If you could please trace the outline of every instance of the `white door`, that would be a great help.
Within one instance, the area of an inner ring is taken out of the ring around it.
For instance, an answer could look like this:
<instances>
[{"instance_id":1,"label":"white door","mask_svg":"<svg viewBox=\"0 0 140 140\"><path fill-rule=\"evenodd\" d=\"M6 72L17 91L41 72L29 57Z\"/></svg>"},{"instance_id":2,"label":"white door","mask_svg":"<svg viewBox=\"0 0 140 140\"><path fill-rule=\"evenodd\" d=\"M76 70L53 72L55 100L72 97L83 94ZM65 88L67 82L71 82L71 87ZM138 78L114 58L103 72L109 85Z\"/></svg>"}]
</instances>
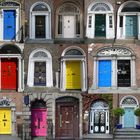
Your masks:
<instances>
[{"instance_id":1,"label":"white door","mask_svg":"<svg viewBox=\"0 0 140 140\"><path fill-rule=\"evenodd\" d=\"M75 32L75 23L74 25L75 21L75 16L64 16L64 26L63 30L64 28L63 34L64 32L64 38L74 38Z\"/></svg>"}]
</instances>

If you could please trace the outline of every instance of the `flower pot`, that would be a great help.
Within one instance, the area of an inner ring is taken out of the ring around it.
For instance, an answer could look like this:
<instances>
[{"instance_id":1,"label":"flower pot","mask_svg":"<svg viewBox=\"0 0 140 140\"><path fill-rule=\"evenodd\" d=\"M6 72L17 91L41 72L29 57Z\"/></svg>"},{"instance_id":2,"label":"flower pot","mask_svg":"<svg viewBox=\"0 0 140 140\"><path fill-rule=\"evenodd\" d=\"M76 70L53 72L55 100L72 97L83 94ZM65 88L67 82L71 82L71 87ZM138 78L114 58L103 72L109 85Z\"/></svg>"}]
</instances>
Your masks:
<instances>
[{"instance_id":1,"label":"flower pot","mask_svg":"<svg viewBox=\"0 0 140 140\"><path fill-rule=\"evenodd\" d=\"M137 124L136 127L136 129L140 129L140 124Z\"/></svg>"},{"instance_id":2,"label":"flower pot","mask_svg":"<svg viewBox=\"0 0 140 140\"><path fill-rule=\"evenodd\" d=\"M122 128L122 124L117 124L116 127L117 129L121 129Z\"/></svg>"}]
</instances>

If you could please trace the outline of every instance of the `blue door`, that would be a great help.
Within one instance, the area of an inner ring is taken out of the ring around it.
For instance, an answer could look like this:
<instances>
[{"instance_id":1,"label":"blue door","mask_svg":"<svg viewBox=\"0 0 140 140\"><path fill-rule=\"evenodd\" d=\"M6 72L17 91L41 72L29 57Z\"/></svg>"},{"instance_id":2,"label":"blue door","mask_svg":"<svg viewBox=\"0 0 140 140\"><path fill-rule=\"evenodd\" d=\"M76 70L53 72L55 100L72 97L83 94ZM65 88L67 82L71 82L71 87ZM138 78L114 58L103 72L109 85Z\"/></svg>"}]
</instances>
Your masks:
<instances>
[{"instance_id":1,"label":"blue door","mask_svg":"<svg viewBox=\"0 0 140 140\"><path fill-rule=\"evenodd\" d=\"M111 61L109 60L101 60L100 59L99 64L98 68L99 66L98 70L99 74L98 72L98 86L101 87L111 87L111 69L112 65L111 67Z\"/></svg>"},{"instance_id":2,"label":"blue door","mask_svg":"<svg viewBox=\"0 0 140 140\"><path fill-rule=\"evenodd\" d=\"M137 30L138 32L138 22L137 24L138 20L137 22L137 16L133 15L129 16L126 16L126 37L137 37L138 33Z\"/></svg>"},{"instance_id":3,"label":"blue door","mask_svg":"<svg viewBox=\"0 0 140 140\"><path fill-rule=\"evenodd\" d=\"M134 127L135 117L134 112L134 108L128 107L129 108L125 108L124 121L124 127L127 128Z\"/></svg>"},{"instance_id":4,"label":"blue door","mask_svg":"<svg viewBox=\"0 0 140 140\"><path fill-rule=\"evenodd\" d=\"M15 10L4 10L4 40L8 40L15 39L15 35L16 23L16 19L15 16L16 18L15 12L16 14Z\"/></svg>"}]
</instances>

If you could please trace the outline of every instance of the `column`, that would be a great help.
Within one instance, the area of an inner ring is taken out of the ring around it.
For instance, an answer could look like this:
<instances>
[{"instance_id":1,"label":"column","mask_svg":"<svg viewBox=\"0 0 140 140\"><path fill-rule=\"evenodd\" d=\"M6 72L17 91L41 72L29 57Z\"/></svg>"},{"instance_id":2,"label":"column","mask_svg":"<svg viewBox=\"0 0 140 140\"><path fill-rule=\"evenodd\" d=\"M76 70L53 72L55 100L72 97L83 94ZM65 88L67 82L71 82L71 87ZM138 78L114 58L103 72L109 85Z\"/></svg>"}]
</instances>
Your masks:
<instances>
[{"instance_id":1,"label":"column","mask_svg":"<svg viewBox=\"0 0 140 140\"><path fill-rule=\"evenodd\" d=\"M135 60L135 56L132 56L131 63L131 86L132 88L136 88L136 71Z\"/></svg>"},{"instance_id":2,"label":"column","mask_svg":"<svg viewBox=\"0 0 140 140\"><path fill-rule=\"evenodd\" d=\"M113 57L112 60L112 74L111 72L112 76L112 88L115 89L117 88L117 61L116 57Z\"/></svg>"},{"instance_id":3,"label":"column","mask_svg":"<svg viewBox=\"0 0 140 140\"><path fill-rule=\"evenodd\" d=\"M127 15L123 15L123 33L122 37L124 40L126 35L125 32L126 28L125 28L126 16Z\"/></svg>"},{"instance_id":4,"label":"column","mask_svg":"<svg viewBox=\"0 0 140 140\"><path fill-rule=\"evenodd\" d=\"M19 57L18 60L18 92L21 92L23 90L21 86L22 75L20 74L22 73L21 66L21 57Z\"/></svg>"},{"instance_id":5,"label":"column","mask_svg":"<svg viewBox=\"0 0 140 140\"><path fill-rule=\"evenodd\" d=\"M138 14L138 40L140 40L140 14Z\"/></svg>"},{"instance_id":6,"label":"column","mask_svg":"<svg viewBox=\"0 0 140 140\"><path fill-rule=\"evenodd\" d=\"M93 71L93 85L92 83L93 87L92 85L93 89L97 89L97 84L98 80L97 79L98 75L97 68L98 68L97 63L97 59L98 58L94 57L94 62L93 62L94 64L93 68L94 66Z\"/></svg>"},{"instance_id":7,"label":"column","mask_svg":"<svg viewBox=\"0 0 140 140\"><path fill-rule=\"evenodd\" d=\"M82 60L82 76L80 77L82 77L81 81L82 79L81 84L82 82L82 88L81 86L82 90L82 91L86 91L86 84L87 82L86 77L86 73L85 60Z\"/></svg>"}]
</instances>

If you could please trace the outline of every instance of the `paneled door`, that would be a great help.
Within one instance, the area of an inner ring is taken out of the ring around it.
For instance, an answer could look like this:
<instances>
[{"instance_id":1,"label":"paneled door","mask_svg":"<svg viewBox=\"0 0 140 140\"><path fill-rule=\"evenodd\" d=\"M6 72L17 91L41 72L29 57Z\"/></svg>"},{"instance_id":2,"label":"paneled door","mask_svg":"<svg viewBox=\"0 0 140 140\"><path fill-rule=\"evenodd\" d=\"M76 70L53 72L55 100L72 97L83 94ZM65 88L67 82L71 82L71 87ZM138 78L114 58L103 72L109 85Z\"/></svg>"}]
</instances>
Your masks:
<instances>
[{"instance_id":1,"label":"paneled door","mask_svg":"<svg viewBox=\"0 0 140 140\"><path fill-rule=\"evenodd\" d=\"M4 10L4 40L10 40L15 39L15 37L16 33L15 35L16 29L16 11L14 10Z\"/></svg>"},{"instance_id":2,"label":"paneled door","mask_svg":"<svg viewBox=\"0 0 140 140\"><path fill-rule=\"evenodd\" d=\"M1 108L0 111L0 134L11 134L11 110L9 109Z\"/></svg>"},{"instance_id":3,"label":"paneled door","mask_svg":"<svg viewBox=\"0 0 140 140\"><path fill-rule=\"evenodd\" d=\"M47 125L46 121L47 117L46 119L47 113L46 109L32 109L31 112L31 124L32 136L46 136L47 135L46 130L47 132Z\"/></svg>"},{"instance_id":4,"label":"paneled door","mask_svg":"<svg viewBox=\"0 0 140 140\"><path fill-rule=\"evenodd\" d=\"M15 58L2 58L1 61L1 89L6 90L12 89L10 90L16 90L17 88L17 74L18 76L17 71L17 59Z\"/></svg>"},{"instance_id":5,"label":"paneled door","mask_svg":"<svg viewBox=\"0 0 140 140\"><path fill-rule=\"evenodd\" d=\"M80 61L67 61L66 64L66 89L81 89L81 76L80 65Z\"/></svg>"},{"instance_id":6,"label":"paneled door","mask_svg":"<svg viewBox=\"0 0 140 140\"><path fill-rule=\"evenodd\" d=\"M98 70L98 86L101 87L110 87L111 85L111 80L112 82L111 77L111 68L112 70L111 61L109 60L101 60L99 61Z\"/></svg>"},{"instance_id":7,"label":"paneled door","mask_svg":"<svg viewBox=\"0 0 140 140\"><path fill-rule=\"evenodd\" d=\"M128 15L130 16L126 16L126 37L137 37L138 33L138 22L137 24L138 20L137 22L137 16L135 15Z\"/></svg>"},{"instance_id":8,"label":"paneled door","mask_svg":"<svg viewBox=\"0 0 140 140\"><path fill-rule=\"evenodd\" d=\"M105 37L106 35L106 15L104 14L96 14L95 17L95 37Z\"/></svg>"},{"instance_id":9,"label":"paneled door","mask_svg":"<svg viewBox=\"0 0 140 140\"><path fill-rule=\"evenodd\" d=\"M65 16L63 17L64 21L64 28L63 26L64 32L63 30L64 34L64 38L74 38L75 32L75 16Z\"/></svg>"},{"instance_id":10,"label":"paneled door","mask_svg":"<svg viewBox=\"0 0 140 140\"><path fill-rule=\"evenodd\" d=\"M134 108L128 107L126 109L125 107L124 121L124 127L127 128L131 128L132 127L133 129L135 121Z\"/></svg>"}]
</instances>

